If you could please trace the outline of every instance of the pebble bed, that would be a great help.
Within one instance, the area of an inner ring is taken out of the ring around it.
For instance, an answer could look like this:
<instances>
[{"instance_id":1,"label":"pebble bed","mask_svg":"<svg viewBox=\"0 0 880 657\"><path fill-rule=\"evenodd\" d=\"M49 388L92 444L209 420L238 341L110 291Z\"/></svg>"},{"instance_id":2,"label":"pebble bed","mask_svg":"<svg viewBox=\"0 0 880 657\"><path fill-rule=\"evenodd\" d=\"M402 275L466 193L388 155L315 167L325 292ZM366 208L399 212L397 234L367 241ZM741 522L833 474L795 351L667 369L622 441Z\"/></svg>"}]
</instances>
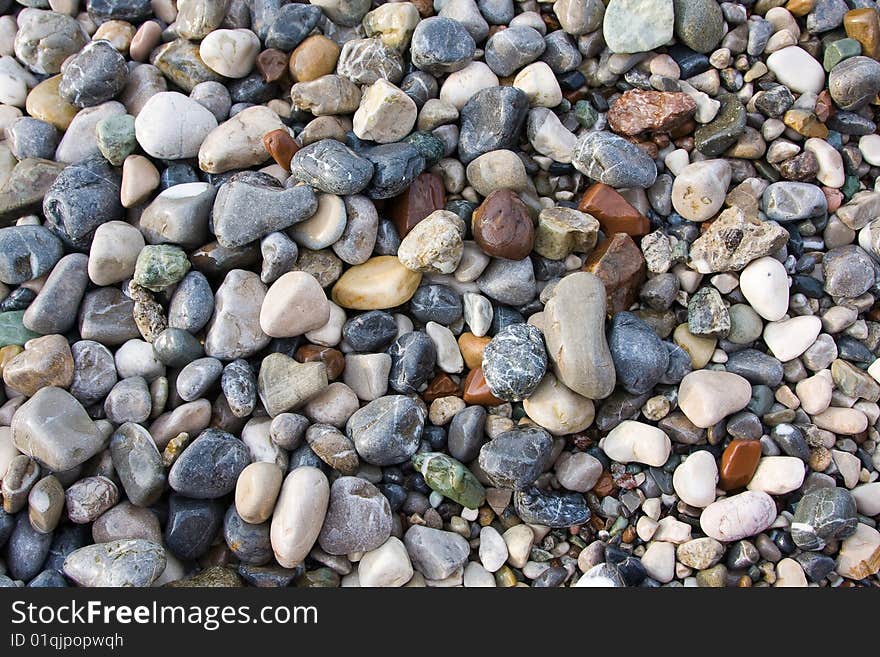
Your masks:
<instances>
[{"instance_id":1,"label":"pebble bed","mask_svg":"<svg viewBox=\"0 0 880 657\"><path fill-rule=\"evenodd\" d=\"M880 18L874 0L447 0L377 3L363 0L0 0L0 586L597 587L880 587L880 437L880 184Z\"/></svg>"}]
</instances>

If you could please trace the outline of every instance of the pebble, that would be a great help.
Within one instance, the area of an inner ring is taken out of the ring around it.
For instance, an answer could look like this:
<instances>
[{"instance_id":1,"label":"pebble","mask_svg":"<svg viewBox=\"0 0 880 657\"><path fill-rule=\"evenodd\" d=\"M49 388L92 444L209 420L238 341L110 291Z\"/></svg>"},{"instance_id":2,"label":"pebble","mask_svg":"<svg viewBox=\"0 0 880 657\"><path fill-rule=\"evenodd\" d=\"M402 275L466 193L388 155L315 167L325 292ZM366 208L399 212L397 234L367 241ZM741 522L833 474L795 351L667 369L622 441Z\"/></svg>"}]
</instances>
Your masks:
<instances>
[{"instance_id":1,"label":"pebble","mask_svg":"<svg viewBox=\"0 0 880 657\"><path fill-rule=\"evenodd\" d=\"M375 486L357 477L340 477L330 486L329 505L318 540L322 550L333 555L342 555L357 552L367 552L380 546L389 538L391 530L391 513L388 501Z\"/></svg>"},{"instance_id":2,"label":"pebble","mask_svg":"<svg viewBox=\"0 0 880 657\"><path fill-rule=\"evenodd\" d=\"M650 390L662 378L669 365L669 353L650 325L631 313L623 312L615 314L608 332L608 343L615 369L617 382L631 394L642 394Z\"/></svg>"},{"instance_id":3,"label":"pebble","mask_svg":"<svg viewBox=\"0 0 880 657\"><path fill-rule=\"evenodd\" d=\"M606 7L603 24L603 35L610 50L615 53L636 53L652 50L670 41L673 37L674 17L673 0L662 0L658 2L648 2L644 0L612 0Z\"/></svg>"},{"instance_id":4,"label":"pebble","mask_svg":"<svg viewBox=\"0 0 880 657\"><path fill-rule=\"evenodd\" d=\"M760 316L769 321L774 322L782 319L788 310L789 302L788 275L783 265L777 260L771 257L763 257L754 260L745 267L740 276L740 289L751 306Z\"/></svg>"},{"instance_id":5,"label":"pebble","mask_svg":"<svg viewBox=\"0 0 880 657\"><path fill-rule=\"evenodd\" d=\"M658 467L664 464L668 458L671 450L671 443L668 436L661 429L639 422L627 420L619 424L600 441L600 448L611 458L622 463L636 462Z\"/></svg>"},{"instance_id":6,"label":"pebble","mask_svg":"<svg viewBox=\"0 0 880 657\"><path fill-rule=\"evenodd\" d=\"M578 140L572 158L572 163L576 169L593 179L615 188L628 187L636 187L647 188L654 184L657 174L656 165L643 150L620 137L611 133L601 132L589 132Z\"/></svg>"},{"instance_id":7,"label":"pebble","mask_svg":"<svg viewBox=\"0 0 880 657\"><path fill-rule=\"evenodd\" d=\"M308 555L318 538L327 513L330 497L330 486L324 474L315 467L303 466L293 470L286 476L273 513L270 532L271 544L275 558L283 568L293 568L301 564Z\"/></svg>"},{"instance_id":8,"label":"pebble","mask_svg":"<svg viewBox=\"0 0 880 657\"><path fill-rule=\"evenodd\" d=\"M855 532L858 524L856 513L856 502L853 495L841 488L824 488L808 492L799 501L792 519L791 530L792 538L797 546L805 550L822 550L830 540L846 538Z\"/></svg>"},{"instance_id":9,"label":"pebble","mask_svg":"<svg viewBox=\"0 0 880 657\"><path fill-rule=\"evenodd\" d=\"M370 402L352 415L346 425L346 433L353 442L360 457L369 463L382 466L401 463L407 460L417 451L423 430L426 414L425 410L410 398L402 395L390 395L380 397Z\"/></svg>"},{"instance_id":10,"label":"pebble","mask_svg":"<svg viewBox=\"0 0 880 657\"><path fill-rule=\"evenodd\" d=\"M382 545L365 553L358 564L358 577L361 587L402 587L413 578L414 570L406 546L398 537L390 536Z\"/></svg>"},{"instance_id":11,"label":"pebble","mask_svg":"<svg viewBox=\"0 0 880 657\"><path fill-rule=\"evenodd\" d=\"M120 587L124 586L147 587L160 576L166 565L165 551L159 544L142 539L126 539L84 546L70 553L64 561L63 570L64 574L81 586L96 587Z\"/></svg>"},{"instance_id":12,"label":"pebble","mask_svg":"<svg viewBox=\"0 0 880 657\"><path fill-rule=\"evenodd\" d=\"M467 541L457 534L424 526L413 525L406 532L404 536L404 544L411 560L414 569L422 574L427 580L442 580L447 578L466 563L470 551Z\"/></svg>"},{"instance_id":13,"label":"pebble","mask_svg":"<svg viewBox=\"0 0 880 657\"><path fill-rule=\"evenodd\" d=\"M799 316L790 319L769 323L764 327L763 338L767 346L776 358L784 363L800 356L815 342L821 330L821 320L814 316Z\"/></svg>"},{"instance_id":14,"label":"pebble","mask_svg":"<svg viewBox=\"0 0 880 657\"><path fill-rule=\"evenodd\" d=\"M691 422L698 427L707 428L715 424L727 416L745 408L751 399L752 389L748 381L739 375L728 372L705 370L690 372L683 378L679 387L679 406Z\"/></svg>"},{"instance_id":15,"label":"pebble","mask_svg":"<svg viewBox=\"0 0 880 657\"><path fill-rule=\"evenodd\" d=\"M490 390L496 397L510 401L519 401L530 396L542 379L547 369L547 356L540 333L536 328L526 324L514 324L504 329L495 336L486 348L483 355L483 373Z\"/></svg>"},{"instance_id":16,"label":"pebble","mask_svg":"<svg viewBox=\"0 0 880 657\"><path fill-rule=\"evenodd\" d=\"M232 435L216 429L208 429L200 434L184 451L172 467L168 475L168 483L177 492L192 498L201 499L211 499L223 496L233 491L239 475L251 460L244 444Z\"/></svg>"},{"instance_id":17,"label":"pebble","mask_svg":"<svg viewBox=\"0 0 880 657\"><path fill-rule=\"evenodd\" d=\"M675 179L672 190L672 202L675 209L681 216L690 221L701 222L711 218L716 214L723 204L732 173L730 166L725 160L706 160L689 164Z\"/></svg>"},{"instance_id":18,"label":"pebble","mask_svg":"<svg viewBox=\"0 0 880 657\"><path fill-rule=\"evenodd\" d=\"M553 296L547 302L544 310L545 320L544 337L546 341L548 356L560 381L573 391L589 399L603 399L612 393L616 380L614 363L605 336L604 324L605 310L605 288L597 277L587 273L577 273L565 278L555 287Z\"/></svg>"},{"instance_id":19,"label":"pebble","mask_svg":"<svg viewBox=\"0 0 880 657\"><path fill-rule=\"evenodd\" d=\"M758 534L772 525L777 516L777 510L772 498L767 493L756 491L747 491L714 502L704 509L700 517L700 528L710 537L722 542L732 542Z\"/></svg>"}]
</instances>

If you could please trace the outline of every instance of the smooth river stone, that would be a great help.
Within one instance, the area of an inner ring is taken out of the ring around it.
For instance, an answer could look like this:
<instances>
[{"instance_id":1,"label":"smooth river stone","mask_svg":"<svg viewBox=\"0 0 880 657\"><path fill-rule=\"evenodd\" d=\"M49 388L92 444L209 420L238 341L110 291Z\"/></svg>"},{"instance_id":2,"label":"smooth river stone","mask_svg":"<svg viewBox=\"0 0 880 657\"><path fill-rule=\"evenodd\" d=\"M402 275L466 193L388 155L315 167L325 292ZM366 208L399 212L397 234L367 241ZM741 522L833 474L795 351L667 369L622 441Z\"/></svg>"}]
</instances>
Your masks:
<instances>
[{"instance_id":1,"label":"smooth river stone","mask_svg":"<svg viewBox=\"0 0 880 657\"><path fill-rule=\"evenodd\" d=\"M606 291L600 279L588 272L578 272L561 279L544 309L544 335L550 360L554 366L558 378L571 390L589 399L602 399L610 395L614 388L616 378L615 369L605 335Z\"/></svg>"},{"instance_id":2,"label":"smooth river stone","mask_svg":"<svg viewBox=\"0 0 880 657\"><path fill-rule=\"evenodd\" d=\"M403 266L396 256L379 256L372 258L363 264L351 267L338 280L332 290L332 300L341 307L356 310L376 310L393 308L407 302L413 295L421 282L422 274L410 270Z\"/></svg>"},{"instance_id":3,"label":"smooth river stone","mask_svg":"<svg viewBox=\"0 0 880 657\"><path fill-rule=\"evenodd\" d=\"M12 421L12 438L15 445L21 452L34 458L56 472L68 470L84 462L99 452L105 446L105 438L79 402L65 390L55 387L46 387L39 390L17 410Z\"/></svg>"},{"instance_id":4,"label":"smooth river stone","mask_svg":"<svg viewBox=\"0 0 880 657\"><path fill-rule=\"evenodd\" d=\"M771 322L781 320L788 310L789 302L789 282L788 275L782 263L771 257L762 257L749 263L742 272L740 276L740 289L753 309L762 317Z\"/></svg>"},{"instance_id":5,"label":"smooth river stone","mask_svg":"<svg viewBox=\"0 0 880 657\"><path fill-rule=\"evenodd\" d=\"M700 428L711 427L729 415L741 410L747 406L751 398L752 391L749 382L739 375L728 372L709 370L699 370L688 374L683 378L679 387L679 407L693 424Z\"/></svg>"},{"instance_id":6,"label":"smooth river stone","mask_svg":"<svg viewBox=\"0 0 880 657\"><path fill-rule=\"evenodd\" d=\"M715 502L704 509L700 517L700 526L705 534L722 542L732 542L758 534L771 526L777 517L776 505L772 497L765 492L747 491Z\"/></svg>"},{"instance_id":7,"label":"smooth river stone","mask_svg":"<svg viewBox=\"0 0 880 657\"><path fill-rule=\"evenodd\" d=\"M270 342L270 337L264 333L260 326L259 315L267 290L257 274L244 270L236 269L229 272L214 297L214 313L208 325L205 341L205 354L223 360L232 360L250 356L264 348Z\"/></svg>"},{"instance_id":8,"label":"smooth river stone","mask_svg":"<svg viewBox=\"0 0 880 657\"><path fill-rule=\"evenodd\" d=\"M766 456L760 459L756 470L746 488L751 491L761 491L773 495L784 495L800 488L803 483L805 472L804 462L799 458L791 456Z\"/></svg>"},{"instance_id":9,"label":"smooth river stone","mask_svg":"<svg viewBox=\"0 0 880 657\"><path fill-rule=\"evenodd\" d=\"M254 106L243 110L227 121L221 124L206 136L199 149L198 156L200 169L209 173L221 173L233 169L246 168L259 165L271 157L263 144L262 135L277 129L284 129L284 124L275 112L264 106Z\"/></svg>"},{"instance_id":10,"label":"smooth river stone","mask_svg":"<svg viewBox=\"0 0 880 657\"><path fill-rule=\"evenodd\" d=\"M704 449L693 453L680 465L676 469L673 474L673 486L678 497L688 505L699 508L703 508L715 501L715 489L718 478L718 469L713 455Z\"/></svg>"},{"instance_id":11,"label":"smooth river stone","mask_svg":"<svg viewBox=\"0 0 880 657\"><path fill-rule=\"evenodd\" d=\"M90 545L74 550L64 561L63 570L65 575L81 586L88 587L149 587L162 573L166 566L165 550L159 544L142 539L127 539Z\"/></svg>"},{"instance_id":12,"label":"smooth river stone","mask_svg":"<svg viewBox=\"0 0 880 657\"><path fill-rule=\"evenodd\" d=\"M284 568L294 568L303 562L315 543L322 528L328 507L330 495L330 487L326 477L318 468L303 466L291 471L284 480L273 514L270 531L271 544L277 562Z\"/></svg>"},{"instance_id":13,"label":"smooth river stone","mask_svg":"<svg viewBox=\"0 0 880 657\"><path fill-rule=\"evenodd\" d=\"M668 458L671 451L671 441L665 432L658 428L641 422L626 420L615 427L599 442L599 447L613 460L622 463L640 463L656 467L662 466Z\"/></svg>"},{"instance_id":14,"label":"smooth river stone","mask_svg":"<svg viewBox=\"0 0 880 657\"><path fill-rule=\"evenodd\" d=\"M786 362L792 360L803 354L816 340L822 328L820 317L805 315L769 323L764 327L763 338L770 351L779 361Z\"/></svg>"}]
</instances>

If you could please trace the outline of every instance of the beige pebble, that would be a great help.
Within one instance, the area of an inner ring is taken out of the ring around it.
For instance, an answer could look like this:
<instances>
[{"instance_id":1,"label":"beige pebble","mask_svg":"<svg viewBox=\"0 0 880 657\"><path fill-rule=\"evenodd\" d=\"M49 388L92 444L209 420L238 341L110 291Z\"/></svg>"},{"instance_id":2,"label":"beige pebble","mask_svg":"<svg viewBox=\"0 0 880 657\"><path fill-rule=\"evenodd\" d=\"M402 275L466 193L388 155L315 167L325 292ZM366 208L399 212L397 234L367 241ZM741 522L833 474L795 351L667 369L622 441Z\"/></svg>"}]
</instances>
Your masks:
<instances>
[{"instance_id":1,"label":"beige pebble","mask_svg":"<svg viewBox=\"0 0 880 657\"><path fill-rule=\"evenodd\" d=\"M235 506L237 512L245 522L256 524L263 523L271 517L282 484L283 474L280 468L273 463L263 461L249 464L240 474L236 484L235 495Z\"/></svg>"}]
</instances>

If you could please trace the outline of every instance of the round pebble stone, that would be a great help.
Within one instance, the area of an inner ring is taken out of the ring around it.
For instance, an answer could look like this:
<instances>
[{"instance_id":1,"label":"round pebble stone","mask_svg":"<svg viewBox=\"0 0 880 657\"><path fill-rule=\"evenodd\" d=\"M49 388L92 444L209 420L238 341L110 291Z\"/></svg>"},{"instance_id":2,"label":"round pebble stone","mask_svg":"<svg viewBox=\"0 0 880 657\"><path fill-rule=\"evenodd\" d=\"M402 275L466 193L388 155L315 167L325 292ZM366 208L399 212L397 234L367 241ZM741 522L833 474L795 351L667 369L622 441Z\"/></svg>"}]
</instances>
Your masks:
<instances>
[{"instance_id":1,"label":"round pebble stone","mask_svg":"<svg viewBox=\"0 0 880 657\"><path fill-rule=\"evenodd\" d=\"M412 36L410 47L413 64L418 68L434 75L451 73L461 69L473 58L475 50L474 40L461 23L453 19L436 16L421 20L417 25Z\"/></svg>"},{"instance_id":2,"label":"round pebble stone","mask_svg":"<svg viewBox=\"0 0 880 657\"><path fill-rule=\"evenodd\" d=\"M173 493L169 498L168 515L164 532L165 545L169 551L180 559L187 560L198 558L207 552L215 535L221 526L223 518L223 507L214 499L197 499Z\"/></svg>"},{"instance_id":3,"label":"round pebble stone","mask_svg":"<svg viewBox=\"0 0 880 657\"><path fill-rule=\"evenodd\" d=\"M220 29L211 32L200 42L199 55L207 66L224 77L235 78L241 78L246 76L251 72L260 48L259 38L252 31L245 29Z\"/></svg>"},{"instance_id":4,"label":"round pebble stone","mask_svg":"<svg viewBox=\"0 0 880 657\"><path fill-rule=\"evenodd\" d=\"M389 373L388 384L393 390L405 394L410 394L417 391L429 378L437 361L437 350L435 344L425 332L419 331L412 331L401 336L388 348L387 352L391 359L391 368Z\"/></svg>"},{"instance_id":5,"label":"round pebble stone","mask_svg":"<svg viewBox=\"0 0 880 657\"><path fill-rule=\"evenodd\" d=\"M502 433L491 440L481 448L479 456L479 466L493 484L501 488L520 490L531 486L549 464L554 441L544 429L531 428Z\"/></svg>"},{"instance_id":6,"label":"round pebble stone","mask_svg":"<svg viewBox=\"0 0 880 657\"><path fill-rule=\"evenodd\" d=\"M364 352L376 352L384 349L397 337L397 326L392 315L383 311L369 311L358 315L348 320L344 325L342 331L343 338L355 351Z\"/></svg>"},{"instance_id":7,"label":"round pebble stone","mask_svg":"<svg viewBox=\"0 0 880 657\"><path fill-rule=\"evenodd\" d=\"M487 346L483 354L483 373L492 394L501 399L512 401L520 401L530 396L541 382L547 369L547 355L540 331L528 324L514 324L500 331Z\"/></svg>"},{"instance_id":8,"label":"round pebble stone","mask_svg":"<svg viewBox=\"0 0 880 657\"><path fill-rule=\"evenodd\" d=\"M284 568L293 568L301 564L308 555L317 540L322 528L328 508L330 496L330 486L325 475L318 468L303 466L291 471L284 480L274 511L270 528L270 541L277 562Z\"/></svg>"},{"instance_id":9,"label":"round pebble stone","mask_svg":"<svg viewBox=\"0 0 880 657\"><path fill-rule=\"evenodd\" d=\"M854 532L858 523L856 515L856 503L849 491L841 488L822 488L806 493L797 504L791 527L792 538L797 546L804 550L821 550L830 540L846 538Z\"/></svg>"},{"instance_id":10,"label":"round pebble stone","mask_svg":"<svg viewBox=\"0 0 880 657\"><path fill-rule=\"evenodd\" d=\"M248 465L239 476L235 490L235 507L238 514L245 522L256 524L264 523L271 517L283 482L283 472L274 463L262 462L255 462Z\"/></svg>"},{"instance_id":11,"label":"round pebble stone","mask_svg":"<svg viewBox=\"0 0 880 657\"><path fill-rule=\"evenodd\" d=\"M461 297L452 288L442 285L426 285L419 287L409 303L410 311L415 318L426 323L433 321L443 325L450 325L462 318L464 310Z\"/></svg>"},{"instance_id":12,"label":"round pebble stone","mask_svg":"<svg viewBox=\"0 0 880 657\"><path fill-rule=\"evenodd\" d=\"M704 509L700 517L700 527L710 537L722 542L730 542L756 535L770 526L777 517L776 505L767 493L755 491L747 491L714 502Z\"/></svg>"}]
</instances>

